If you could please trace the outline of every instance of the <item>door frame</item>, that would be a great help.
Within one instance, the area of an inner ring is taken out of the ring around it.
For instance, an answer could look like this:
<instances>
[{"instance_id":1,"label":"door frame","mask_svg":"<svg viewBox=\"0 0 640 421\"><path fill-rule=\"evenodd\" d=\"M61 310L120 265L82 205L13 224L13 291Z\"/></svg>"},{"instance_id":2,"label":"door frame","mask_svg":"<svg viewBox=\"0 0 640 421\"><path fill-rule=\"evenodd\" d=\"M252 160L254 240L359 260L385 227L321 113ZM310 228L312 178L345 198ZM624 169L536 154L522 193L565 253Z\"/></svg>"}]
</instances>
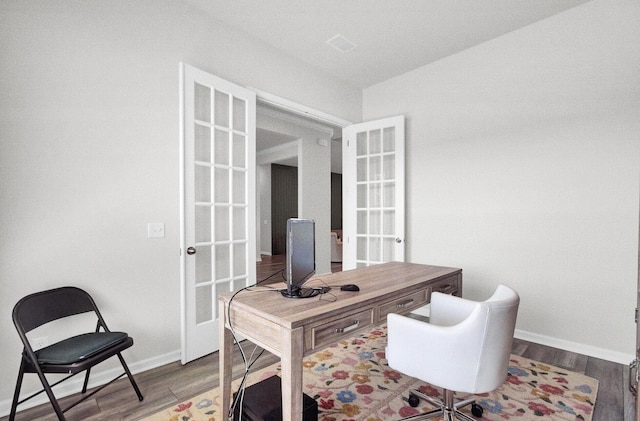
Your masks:
<instances>
[{"instance_id":1,"label":"door frame","mask_svg":"<svg viewBox=\"0 0 640 421\"><path fill-rule=\"evenodd\" d=\"M246 88L256 93L257 108L262 104L269 105L280 110L285 111L298 116L335 126L344 127L354 124L353 122L298 103L276 95L251 87Z\"/></svg>"},{"instance_id":2,"label":"door frame","mask_svg":"<svg viewBox=\"0 0 640 421\"><path fill-rule=\"evenodd\" d=\"M272 119L279 120L295 125L322 132L331 133L340 133L343 128L353 124L351 121L344 119L267 92L255 88L247 87L248 89L256 94L256 112L267 116ZM258 222L257 243L258 248L263 240L261 228L265 226ZM261 202L258 197L257 204L257 213L256 217L257 221L261 221ZM260 258L260 250L258 249L256 253L258 262ZM256 128L260 128L259 118L256 123ZM260 157L257 155L257 162L260 162Z\"/></svg>"}]
</instances>

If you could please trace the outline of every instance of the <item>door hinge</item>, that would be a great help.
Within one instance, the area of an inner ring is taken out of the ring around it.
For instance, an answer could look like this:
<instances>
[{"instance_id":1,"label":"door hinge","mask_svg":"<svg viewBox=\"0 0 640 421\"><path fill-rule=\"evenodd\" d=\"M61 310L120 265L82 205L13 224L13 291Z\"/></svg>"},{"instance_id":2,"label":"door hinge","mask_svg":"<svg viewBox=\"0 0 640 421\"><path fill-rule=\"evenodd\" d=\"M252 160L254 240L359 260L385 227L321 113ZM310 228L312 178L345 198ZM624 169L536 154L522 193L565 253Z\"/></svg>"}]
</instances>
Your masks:
<instances>
[{"instance_id":1,"label":"door hinge","mask_svg":"<svg viewBox=\"0 0 640 421\"><path fill-rule=\"evenodd\" d=\"M636 308L635 311L635 322L637 325L638 321L638 308Z\"/></svg>"},{"instance_id":2,"label":"door hinge","mask_svg":"<svg viewBox=\"0 0 640 421\"><path fill-rule=\"evenodd\" d=\"M638 366L639 361L636 357L629 365L629 389L632 394L637 397L638 389L638 385L640 380Z\"/></svg>"}]
</instances>

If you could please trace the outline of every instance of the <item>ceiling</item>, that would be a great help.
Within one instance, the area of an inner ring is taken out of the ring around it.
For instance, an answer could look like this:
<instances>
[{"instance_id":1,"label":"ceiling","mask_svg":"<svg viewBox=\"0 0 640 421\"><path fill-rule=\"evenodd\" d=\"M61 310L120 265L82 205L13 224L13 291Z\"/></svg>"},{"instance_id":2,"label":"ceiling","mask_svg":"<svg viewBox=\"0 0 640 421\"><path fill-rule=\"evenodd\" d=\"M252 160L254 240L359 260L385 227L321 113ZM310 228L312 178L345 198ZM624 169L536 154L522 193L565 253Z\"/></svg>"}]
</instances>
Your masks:
<instances>
[{"instance_id":1,"label":"ceiling","mask_svg":"<svg viewBox=\"0 0 640 421\"><path fill-rule=\"evenodd\" d=\"M362 89L459 52L584 3L589 0L316 0L183 0L227 24L354 87ZM345 54L329 46L326 41L339 33L357 46Z\"/></svg>"},{"instance_id":2,"label":"ceiling","mask_svg":"<svg viewBox=\"0 0 640 421\"><path fill-rule=\"evenodd\" d=\"M261 0L182 0L218 20L357 89L363 89L503 35L581 4L590 0ZM258 153L293 140L285 134L271 132L257 128ZM339 34L357 46L346 53L332 48L326 41ZM341 152L336 146L332 151L332 171L341 173ZM278 163L297 166L297 159L293 158Z\"/></svg>"}]
</instances>

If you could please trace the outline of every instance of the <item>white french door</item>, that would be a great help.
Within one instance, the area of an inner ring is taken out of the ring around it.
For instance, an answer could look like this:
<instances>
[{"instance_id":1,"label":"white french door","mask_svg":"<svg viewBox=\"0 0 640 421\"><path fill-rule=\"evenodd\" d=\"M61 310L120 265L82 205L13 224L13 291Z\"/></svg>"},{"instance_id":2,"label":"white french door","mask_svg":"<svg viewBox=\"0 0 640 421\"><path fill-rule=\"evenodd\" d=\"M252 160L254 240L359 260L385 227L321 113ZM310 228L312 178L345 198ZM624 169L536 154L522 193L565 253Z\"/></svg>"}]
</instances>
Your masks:
<instances>
[{"instance_id":1,"label":"white french door","mask_svg":"<svg viewBox=\"0 0 640 421\"><path fill-rule=\"evenodd\" d=\"M391 261L404 261L405 213L404 116L398 116L389 118L352 125L343 129L343 270Z\"/></svg>"},{"instance_id":2,"label":"white french door","mask_svg":"<svg viewBox=\"0 0 640 421\"><path fill-rule=\"evenodd\" d=\"M218 337L218 297L220 293L234 291L255 283L256 259L255 148L255 132L256 98L253 92L185 64L181 64L181 250L182 364L215 351L219 348Z\"/></svg>"}]
</instances>

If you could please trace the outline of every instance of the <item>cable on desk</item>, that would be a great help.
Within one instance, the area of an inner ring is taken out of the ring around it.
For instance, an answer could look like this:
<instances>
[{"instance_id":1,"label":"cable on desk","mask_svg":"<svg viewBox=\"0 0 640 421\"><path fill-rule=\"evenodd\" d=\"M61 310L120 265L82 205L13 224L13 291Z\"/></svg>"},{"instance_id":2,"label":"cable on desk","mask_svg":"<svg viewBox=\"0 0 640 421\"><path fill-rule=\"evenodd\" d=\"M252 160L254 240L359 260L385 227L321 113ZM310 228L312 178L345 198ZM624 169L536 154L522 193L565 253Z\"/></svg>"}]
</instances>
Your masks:
<instances>
[{"instance_id":1,"label":"cable on desk","mask_svg":"<svg viewBox=\"0 0 640 421\"><path fill-rule=\"evenodd\" d=\"M242 288L237 291L230 297L225 316L229 324L229 329L233 337L233 339L239 350L245 367L245 371L239 386L235 397L229 408L228 418L233 421L234 417L235 409L239 402L241 408L243 407L243 403L246 380L249 372L251 368L264 352L264 349L250 362L258 347L256 344L248 360L235 334L230 316L230 310L232 302L236 295L245 290L257 292L280 291L275 288L263 287L266 289L258 290L250 289L255 287L276 275L284 271L284 268L275 272L253 285ZM241 410L239 413L241 419Z\"/></svg>"}]
</instances>

